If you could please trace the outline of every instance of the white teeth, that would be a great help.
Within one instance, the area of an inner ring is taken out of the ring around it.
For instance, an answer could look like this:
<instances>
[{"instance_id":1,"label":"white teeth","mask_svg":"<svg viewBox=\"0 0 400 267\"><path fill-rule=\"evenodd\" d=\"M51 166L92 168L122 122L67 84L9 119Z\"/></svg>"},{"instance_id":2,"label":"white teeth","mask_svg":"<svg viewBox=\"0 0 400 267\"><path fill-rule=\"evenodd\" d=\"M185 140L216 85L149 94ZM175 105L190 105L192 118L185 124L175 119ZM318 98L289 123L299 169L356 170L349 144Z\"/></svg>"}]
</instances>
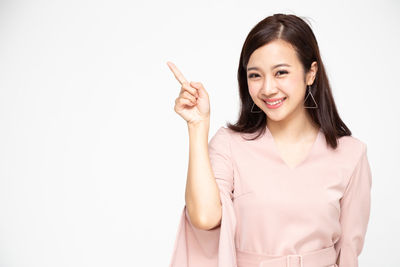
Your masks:
<instances>
[{"instance_id":1,"label":"white teeth","mask_svg":"<svg viewBox=\"0 0 400 267\"><path fill-rule=\"evenodd\" d=\"M283 101L283 99L273 102L265 102L268 103L270 105L274 105Z\"/></svg>"}]
</instances>

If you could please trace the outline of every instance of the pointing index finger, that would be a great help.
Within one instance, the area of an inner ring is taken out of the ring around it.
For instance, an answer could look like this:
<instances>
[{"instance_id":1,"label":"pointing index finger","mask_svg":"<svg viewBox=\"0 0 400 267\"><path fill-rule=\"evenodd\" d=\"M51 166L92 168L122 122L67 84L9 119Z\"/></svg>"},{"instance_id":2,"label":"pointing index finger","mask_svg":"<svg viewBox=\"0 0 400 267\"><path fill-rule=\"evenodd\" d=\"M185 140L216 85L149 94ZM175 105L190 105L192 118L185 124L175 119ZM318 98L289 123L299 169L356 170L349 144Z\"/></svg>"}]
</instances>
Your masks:
<instances>
[{"instance_id":1,"label":"pointing index finger","mask_svg":"<svg viewBox=\"0 0 400 267\"><path fill-rule=\"evenodd\" d=\"M175 78L181 83L179 84L182 84L186 82L187 84L187 80L186 79L176 66L171 62L168 61L167 64L168 66L174 74Z\"/></svg>"}]
</instances>

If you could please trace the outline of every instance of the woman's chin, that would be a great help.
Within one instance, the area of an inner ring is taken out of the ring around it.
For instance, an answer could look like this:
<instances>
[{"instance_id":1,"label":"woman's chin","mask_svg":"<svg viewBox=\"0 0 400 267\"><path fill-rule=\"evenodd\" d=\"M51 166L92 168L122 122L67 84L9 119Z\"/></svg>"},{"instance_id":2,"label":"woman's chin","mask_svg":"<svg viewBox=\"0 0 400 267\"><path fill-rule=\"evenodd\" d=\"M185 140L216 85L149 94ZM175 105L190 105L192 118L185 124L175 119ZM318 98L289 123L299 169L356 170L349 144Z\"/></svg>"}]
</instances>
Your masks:
<instances>
[{"instance_id":1,"label":"woman's chin","mask_svg":"<svg viewBox=\"0 0 400 267\"><path fill-rule=\"evenodd\" d=\"M267 111L266 114L269 120L277 121L281 121L285 119L287 116L288 115L284 112Z\"/></svg>"}]
</instances>

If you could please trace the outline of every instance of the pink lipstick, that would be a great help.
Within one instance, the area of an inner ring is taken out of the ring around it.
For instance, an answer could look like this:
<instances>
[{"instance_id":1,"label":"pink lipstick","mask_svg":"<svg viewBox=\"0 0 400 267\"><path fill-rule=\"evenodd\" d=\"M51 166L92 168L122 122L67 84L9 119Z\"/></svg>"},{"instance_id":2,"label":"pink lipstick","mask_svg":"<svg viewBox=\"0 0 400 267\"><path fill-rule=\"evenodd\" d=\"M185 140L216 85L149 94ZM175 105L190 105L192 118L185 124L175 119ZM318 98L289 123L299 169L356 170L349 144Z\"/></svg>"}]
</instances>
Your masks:
<instances>
[{"instance_id":1,"label":"pink lipstick","mask_svg":"<svg viewBox=\"0 0 400 267\"><path fill-rule=\"evenodd\" d=\"M267 99L264 100L264 101L266 104L268 108L273 109L279 108L279 107L283 105L283 103L286 99L286 97L282 97L284 98Z\"/></svg>"}]
</instances>

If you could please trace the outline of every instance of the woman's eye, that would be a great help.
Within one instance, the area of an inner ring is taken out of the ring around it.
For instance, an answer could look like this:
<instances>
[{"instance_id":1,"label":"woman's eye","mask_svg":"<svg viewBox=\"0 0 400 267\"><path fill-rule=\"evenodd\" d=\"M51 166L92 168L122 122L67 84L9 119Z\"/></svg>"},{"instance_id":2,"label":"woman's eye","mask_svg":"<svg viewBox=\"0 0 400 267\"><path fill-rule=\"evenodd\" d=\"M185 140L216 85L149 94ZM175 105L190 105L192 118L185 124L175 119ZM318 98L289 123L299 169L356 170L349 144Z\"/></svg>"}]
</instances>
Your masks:
<instances>
[{"instance_id":1,"label":"woman's eye","mask_svg":"<svg viewBox=\"0 0 400 267\"><path fill-rule=\"evenodd\" d=\"M287 74L289 72L285 71L278 71L277 74L279 73L283 74Z\"/></svg>"},{"instance_id":2,"label":"woman's eye","mask_svg":"<svg viewBox=\"0 0 400 267\"><path fill-rule=\"evenodd\" d=\"M251 78L256 76L254 75L258 76L260 75L253 73L251 75L250 73L248 77Z\"/></svg>"},{"instance_id":3,"label":"woman's eye","mask_svg":"<svg viewBox=\"0 0 400 267\"><path fill-rule=\"evenodd\" d=\"M284 70L280 70L282 71L278 71L276 74L280 76L280 75L285 74L289 73L288 72ZM259 75L255 73L252 73L248 75L248 78L259 77Z\"/></svg>"}]
</instances>

